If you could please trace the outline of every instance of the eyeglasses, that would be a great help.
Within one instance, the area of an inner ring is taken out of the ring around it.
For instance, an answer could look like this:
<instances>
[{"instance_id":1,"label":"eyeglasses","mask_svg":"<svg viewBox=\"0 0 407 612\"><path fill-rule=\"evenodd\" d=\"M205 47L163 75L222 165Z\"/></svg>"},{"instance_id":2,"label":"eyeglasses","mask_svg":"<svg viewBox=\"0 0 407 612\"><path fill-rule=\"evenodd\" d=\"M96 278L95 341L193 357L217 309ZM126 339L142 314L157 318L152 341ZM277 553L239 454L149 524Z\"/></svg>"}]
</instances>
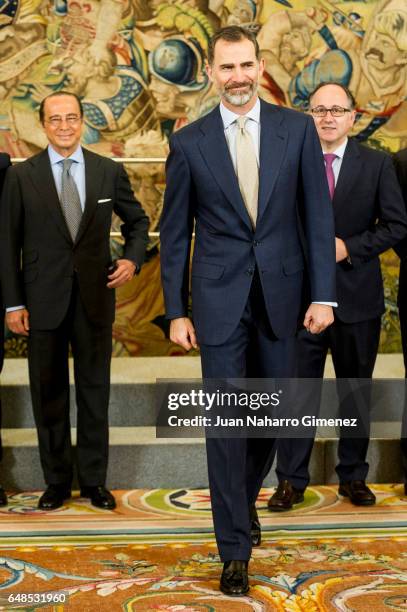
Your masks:
<instances>
[{"instance_id":1,"label":"eyeglasses","mask_svg":"<svg viewBox=\"0 0 407 612\"><path fill-rule=\"evenodd\" d=\"M351 112L351 109L345 108L338 106L334 106L330 108L326 108L325 106L318 106L311 109L311 112L314 117L326 117L329 111L333 117L341 117L345 115L345 113Z\"/></svg>"},{"instance_id":2,"label":"eyeglasses","mask_svg":"<svg viewBox=\"0 0 407 612\"><path fill-rule=\"evenodd\" d=\"M46 119L45 122L51 124L52 127L60 127L62 124L64 120L68 125L73 126L77 124L81 121L81 117L77 115L67 115L66 117L56 116L51 117L50 119Z\"/></svg>"}]
</instances>

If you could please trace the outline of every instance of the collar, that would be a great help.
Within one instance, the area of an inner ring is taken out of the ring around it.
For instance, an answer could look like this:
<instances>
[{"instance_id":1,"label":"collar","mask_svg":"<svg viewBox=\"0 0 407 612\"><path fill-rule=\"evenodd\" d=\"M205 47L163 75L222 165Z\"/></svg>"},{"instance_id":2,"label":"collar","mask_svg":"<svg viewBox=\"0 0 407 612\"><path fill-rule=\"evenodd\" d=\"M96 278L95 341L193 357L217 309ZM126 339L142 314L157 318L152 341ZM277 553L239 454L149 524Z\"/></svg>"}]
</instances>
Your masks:
<instances>
[{"instance_id":1,"label":"collar","mask_svg":"<svg viewBox=\"0 0 407 612\"><path fill-rule=\"evenodd\" d=\"M48 153L51 165L51 166L56 164L66 159L57 152L55 150L52 145L48 145ZM84 163L84 159L82 147L79 144L77 148L68 158L78 163Z\"/></svg>"},{"instance_id":2,"label":"collar","mask_svg":"<svg viewBox=\"0 0 407 612\"><path fill-rule=\"evenodd\" d=\"M346 147L348 143L348 138L346 138L346 140L335 150L331 152L334 154L339 158L342 159L344 155ZM327 153L328 152L323 149L323 154Z\"/></svg>"},{"instance_id":3,"label":"collar","mask_svg":"<svg viewBox=\"0 0 407 612\"><path fill-rule=\"evenodd\" d=\"M225 131L240 115L226 108L222 102L220 102L220 113ZM253 107L245 116L253 120L259 124L260 122L260 100L258 97L255 104Z\"/></svg>"}]
</instances>

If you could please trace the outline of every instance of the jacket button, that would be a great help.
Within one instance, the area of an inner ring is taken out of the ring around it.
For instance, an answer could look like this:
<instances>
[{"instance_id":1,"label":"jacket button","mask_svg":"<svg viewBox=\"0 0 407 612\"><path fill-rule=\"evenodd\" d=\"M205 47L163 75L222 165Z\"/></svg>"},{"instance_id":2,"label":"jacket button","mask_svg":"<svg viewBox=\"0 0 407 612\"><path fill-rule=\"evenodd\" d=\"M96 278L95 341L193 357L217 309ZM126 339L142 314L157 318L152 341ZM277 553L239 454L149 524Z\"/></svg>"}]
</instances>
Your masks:
<instances>
[{"instance_id":1,"label":"jacket button","mask_svg":"<svg viewBox=\"0 0 407 612\"><path fill-rule=\"evenodd\" d=\"M256 240L253 242L254 247L255 246L256 247L260 245L260 242Z\"/></svg>"},{"instance_id":2,"label":"jacket button","mask_svg":"<svg viewBox=\"0 0 407 612\"><path fill-rule=\"evenodd\" d=\"M252 268L250 268L246 270L246 274L250 276L252 276L254 273L254 269Z\"/></svg>"}]
</instances>

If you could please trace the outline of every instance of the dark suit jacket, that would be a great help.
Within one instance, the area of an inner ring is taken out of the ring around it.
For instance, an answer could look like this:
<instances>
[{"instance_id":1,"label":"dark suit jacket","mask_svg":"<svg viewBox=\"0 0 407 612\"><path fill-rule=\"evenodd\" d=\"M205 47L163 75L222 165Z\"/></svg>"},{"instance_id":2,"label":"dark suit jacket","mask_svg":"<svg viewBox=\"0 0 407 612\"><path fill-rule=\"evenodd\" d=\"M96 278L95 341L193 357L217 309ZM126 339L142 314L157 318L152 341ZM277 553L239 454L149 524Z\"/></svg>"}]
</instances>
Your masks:
<instances>
[{"instance_id":1,"label":"dark suit jacket","mask_svg":"<svg viewBox=\"0 0 407 612\"><path fill-rule=\"evenodd\" d=\"M2 306L2 301L1 286L0 284L0 373L3 365L4 353L4 314ZM9 155L5 153L0 153L0 194L1 194L7 169L11 164Z\"/></svg>"},{"instance_id":2,"label":"dark suit jacket","mask_svg":"<svg viewBox=\"0 0 407 612\"><path fill-rule=\"evenodd\" d=\"M32 329L55 329L63 320L69 304L75 272L83 304L90 319L96 325L110 325L114 319L114 292L106 287L108 268L111 258L109 244L109 235L113 210L123 221L121 228L125 241L123 257L130 259L140 267L143 262L148 238L148 220L139 203L135 200L126 172L121 165L84 149L86 189L86 204L77 237L73 243L63 216L51 169L47 150L8 170L2 198L0 216L1 238L0 253L4 303L6 307L25 304L30 314L30 325ZM98 204L98 200L110 198L108 202Z\"/></svg>"},{"instance_id":3,"label":"dark suit jacket","mask_svg":"<svg viewBox=\"0 0 407 612\"><path fill-rule=\"evenodd\" d=\"M224 343L237 326L246 304L256 265L259 271L267 310L272 329L279 339L296 334L303 287L304 254L300 238L298 207L303 209L308 247L308 259L311 299L315 301L335 301L335 272L333 219L320 146L312 119L304 114L261 102L260 182L257 227L253 230L242 198L226 141L219 108L172 135L170 143L170 153L167 163L167 182L161 226L161 256L162 276L167 318L187 316L189 284L189 257L194 219L196 236L192 269L192 296L193 318L199 342L214 345Z\"/></svg>"},{"instance_id":4,"label":"dark suit jacket","mask_svg":"<svg viewBox=\"0 0 407 612\"><path fill-rule=\"evenodd\" d=\"M351 264L344 262L337 264L337 285L338 307L335 311L336 316L345 323L354 323L379 317L384 311L383 285L380 266L379 254L392 247L407 234L407 217L396 175L390 155L365 147L350 138L346 148L333 200L336 235L344 240L350 254Z\"/></svg>"},{"instance_id":5,"label":"dark suit jacket","mask_svg":"<svg viewBox=\"0 0 407 612\"><path fill-rule=\"evenodd\" d=\"M398 300L399 306L402 301L405 308L407 301L407 237L394 247L401 260L400 265ZM403 149L394 155L394 160L395 166L406 208L407 208L407 149Z\"/></svg>"}]
</instances>

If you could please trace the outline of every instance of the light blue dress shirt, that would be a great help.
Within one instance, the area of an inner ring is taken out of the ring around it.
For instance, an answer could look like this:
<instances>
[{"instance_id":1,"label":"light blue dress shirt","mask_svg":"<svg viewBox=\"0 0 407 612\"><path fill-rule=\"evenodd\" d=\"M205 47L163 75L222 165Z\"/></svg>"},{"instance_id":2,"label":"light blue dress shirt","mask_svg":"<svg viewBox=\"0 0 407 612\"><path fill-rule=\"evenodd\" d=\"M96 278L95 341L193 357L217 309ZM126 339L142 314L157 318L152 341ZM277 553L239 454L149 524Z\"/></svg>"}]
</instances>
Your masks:
<instances>
[{"instance_id":1,"label":"light blue dress shirt","mask_svg":"<svg viewBox=\"0 0 407 612\"><path fill-rule=\"evenodd\" d=\"M79 144L77 148L68 158L65 158L58 153L53 149L52 145L48 145L48 153L55 184L59 198L61 194L62 169L62 161L65 159L72 159L74 162L71 167L71 175L73 178L78 190L82 211L84 211L86 198L85 167L83 152Z\"/></svg>"}]
</instances>

